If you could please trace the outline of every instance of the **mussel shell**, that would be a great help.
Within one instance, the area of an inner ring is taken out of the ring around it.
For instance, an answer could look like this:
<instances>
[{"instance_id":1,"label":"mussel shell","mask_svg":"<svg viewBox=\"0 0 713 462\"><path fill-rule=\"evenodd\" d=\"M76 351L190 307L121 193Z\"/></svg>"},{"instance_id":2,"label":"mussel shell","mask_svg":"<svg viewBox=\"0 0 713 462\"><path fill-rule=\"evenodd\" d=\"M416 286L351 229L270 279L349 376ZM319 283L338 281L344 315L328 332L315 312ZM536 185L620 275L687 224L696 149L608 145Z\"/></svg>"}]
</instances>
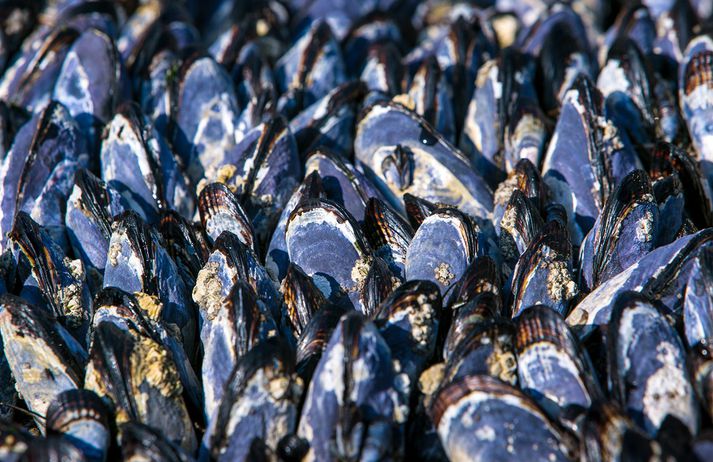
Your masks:
<instances>
[{"instance_id":1,"label":"mussel shell","mask_svg":"<svg viewBox=\"0 0 713 462\"><path fill-rule=\"evenodd\" d=\"M2 443L0 443L0 457L3 461L10 462L17 462L27 450L34 437L30 433L18 426L3 421L0 425L0 436Z\"/></svg>"},{"instance_id":2,"label":"mussel shell","mask_svg":"<svg viewBox=\"0 0 713 462\"><path fill-rule=\"evenodd\" d=\"M81 263L68 261L59 247L41 227L25 212L19 212L16 217L10 237L20 248L32 266L32 274L45 299L52 311L66 326L82 344L86 343L87 328L92 312L91 298Z\"/></svg>"},{"instance_id":3,"label":"mussel shell","mask_svg":"<svg viewBox=\"0 0 713 462\"><path fill-rule=\"evenodd\" d=\"M443 294L453 284L459 280L468 266L478 254L479 243L475 228L469 217L455 209L449 208L444 208L436 211L428 217L424 221L419 227L409 245L406 257L405 276L408 281L418 279L431 281L437 284Z\"/></svg>"},{"instance_id":4,"label":"mussel shell","mask_svg":"<svg viewBox=\"0 0 713 462\"><path fill-rule=\"evenodd\" d=\"M18 297L8 294L0 295L0 334L3 340L4 355L15 378L17 391L25 401L29 409L40 416L45 416L48 407L58 394L65 390L78 388L82 384L83 367L86 360L86 353L77 341L48 313L39 307L30 305ZM39 425L40 430L44 430L44 425ZM27 364L33 365L28 369Z\"/></svg>"},{"instance_id":5,"label":"mussel shell","mask_svg":"<svg viewBox=\"0 0 713 462\"><path fill-rule=\"evenodd\" d=\"M474 326L453 346L450 354L447 359L443 384L447 384L472 374L483 374L490 375L508 383L515 384L517 380L517 363L515 347L515 329L512 323L506 320L488 320Z\"/></svg>"},{"instance_id":6,"label":"mussel shell","mask_svg":"<svg viewBox=\"0 0 713 462\"><path fill-rule=\"evenodd\" d=\"M284 119L279 116L255 127L226 157L225 163L219 167L216 174L217 180L227 184L245 206L247 214L251 219L260 242L265 244L286 202L301 179L302 174L296 142ZM214 176L208 173L209 178Z\"/></svg>"},{"instance_id":7,"label":"mussel shell","mask_svg":"<svg viewBox=\"0 0 713 462\"><path fill-rule=\"evenodd\" d=\"M469 161L418 115L398 104L389 102L375 104L364 110L358 123L354 147L356 159L363 164L365 171L393 206L399 210L403 209L402 196L406 193L434 202L439 202L455 206L464 212L479 218L485 218L492 209L492 193L483 178L471 168Z\"/></svg>"},{"instance_id":8,"label":"mussel shell","mask_svg":"<svg viewBox=\"0 0 713 462\"><path fill-rule=\"evenodd\" d=\"M693 435L698 431L699 413L693 387L688 377L685 353L680 339L663 314L645 298L634 292L625 292L616 297L607 334L607 353L609 382L612 394L632 418L651 436L656 436L667 418L678 420Z\"/></svg>"},{"instance_id":9,"label":"mussel shell","mask_svg":"<svg viewBox=\"0 0 713 462\"><path fill-rule=\"evenodd\" d=\"M694 259L692 268L685 288L682 314L685 339L688 346L693 347L701 342L708 342L713 340L713 249L707 247L702 249Z\"/></svg>"},{"instance_id":10,"label":"mussel shell","mask_svg":"<svg viewBox=\"0 0 713 462\"><path fill-rule=\"evenodd\" d=\"M713 192L711 192L711 186L705 179L701 171L699 164L682 149L673 144L665 142L658 142L654 148L649 172L653 179L669 176L676 172L682 183L685 199L685 206L688 216L699 229L713 226Z\"/></svg>"},{"instance_id":11,"label":"mussel shell","mask_svg":"<svg viewBox=\"0 0 713 462\"><path fill-rule=\"evenodd\" d=\"M75 176L75 183L67 202L67 211L65 217L68 237L74 251L82 260L85 266L101 271L105 268L109 246L109 241L112 232L111 225L114 217L128 208L116 190L102 181L87 170L81 168Z\"/></svg>"},{"instance_id":12,"label":"mussel shell","mask_svg":"<svg viewBox=\"0 0 713 462\"><path fill-rule=\"evenodd\" d=\"M331 302L338 302L345 294L358 309L361 305L360 297L371 263L371 250L358 225L347 211L335 203L324 199L312 199L303 202L292 212L286 228L286 243L290 261L301 267L306 274L310 276L318 287ZM339 255L340 259L335 259L333 255Z\"/></svg>"},{"instance_id":13,"label":"mussel shell","mask_svg":"<svg viewBox=\"0 0 713 462\"><path fill-rule=\"evenodd\" d=\"M561 112L542 167L544 181L547 185L553 200L565 206L569 220L569 227L573 245L578 246L593 225L609 194L619 180L632 170L638 167L638 161L633 152L624 148L612 123L604 114L602 95L593 85L589 79L580 75L565 95Z\"/></svg>"},{"instance_id":14,"label":"mussel shell","mask_svg":"<svg viewBox=\"0 0 713 462\"><path fill-rule=\"evenodd\" d=\"M225 69L209 57L196 54L183 62L176 80L175 99L173 99L170 111L175 124L170 125L171 139L179 154L188 168L187 172L193 181L197 181L229 151L236 143L237 118L240 113L233 84Z\"/></svg>"},{"instance_id":15,"label":"mussel shell","mask_svg":"<svg viewBox=\"0 0 713 462\"><path fill-rule=\"evenodd\" d=\"M50 405L47 411L46 424L47 434L56 434L61 436L80 450L87 460L96 460L101 461L105 459L111 438L111 431L110 422L112 417L104 403L95 393L88 390L75 389L60 393Z\"/></svg>"},{"instance_id":16,"label":"mussel shell","mask_svg":"<svg viewBox=\"0 0 713 462\"><path fill-rule=\"evenodd\" d=\"M265 258L265 267L273 280L279 282L284 279L289 264L289 260L285 235L285 231L291 214L297 206L300 203L305 199L324 197L324 193L320 176L316 171L306 176L301 185L297 187L283 209L276 226L269 244Z\"/></svg>"},{"instance_id":17,"label":"mussel shell","mask_svg":"<svg viewBox=\"0 0 713 462\"><path fill-rule=\"evenodd\" d=\"M668 245L657 248L616 276L599 286L580 301L567 317L567 322L581 339L589 336L597 326L608 324L614 300L621 293L628 290L640 291L660 300L671 311L675 311L681 301L678 296L689 279L683 275L692 267L690 259L713 239L713 233L708 230L704 230L681 237Z\"/></svg>"},{"instance_id":18,"label":"mussel shell","mask_svg":"<svg viewBox=\"0 0 713 462\"><path fill-rule=\"evenodd\" d=\"M363 227L365 235L374 250L376 255L384 259L395 276L401 279L405 278L405 269L408 247L413 237L414 232L410 225L401 216L385 203L377 198L370 198L364 213L364 222Z\"/></svg>"},{"instance_id":19,"label":"mussel shell","mask_svg":"<svg viewBox=\"0 0 713 462\"><path fill-rule=\"evenodd\" d=\"M203 389L205 398L205 415L210 423L223 397L224 389L237 362L259 343L278 334L276 325L270 314L264 312L265 308L259 305L255 291L245 282L239 280L232 288L220 307L218 312L205 310L200 311L201 327L201 340L204 356L202 364Z\"/></svg>"},{"instance_id":20,"label":"mussel shell","mask_svg":"<svg viewBox=\"0 0 713 462\"><path fill-rule=\"evenodd\" d=\"M318 364L335 328L337 327L342 316L350 311L350 309L328 303L324 308L315 313L303 330L298 340L296 351L296 370L305 383L309 383L313 373Z\"/></svg>"},{"instance_id":21,"label":"mussel shell","mask_svg":"<svg viewBox=\"0 0 713 462\"><path fill-rule=\"evenodd\" d=\"M512 386L486 375L468 375L442 388L434 400L430 413L446 452L451 460L506 461L515 461L531 458L554 461L566 461L573 457L571 437L565 434L524 394Z\"/></svg>"},{"instance_id":22,"label":"mussel shell","mask_svg":"<svg viewBox=\"0 0 713 462\"><path fill-rule=\"evenodd\" d=\"M175 364L165 348L154 340L136 332L126 331L111 323L101 323L94 330L85 379L85 387L95 392L115 408L117 425L132 420L136 420L164 431L168 439L190 451L196 448L196 438L182 395L183 389Z\"/></svg>"},{"instance_id":23,"label":"mussel shell","mask_svg":"<svg viewBox=\"0 0 713 462\"><path fill-rule=\"evenodd\" d=\"M412 79L407 93L414 103L414 111L420 115L450 142L455 143L455 116L451 96L451 90L439 65L437 59L433 56L429 56L423 62Z\"/></svg>"},{"instance_id":24,"label":"mussel shell","mask_svg":"<svg viewBox=\"0 0 713 462\"><path fill-rule=\"evenodd\" d=\"M590 459L605 462L630 461L665 460L659 443L651 439L625 414L613 402L595 402L587 413L582 423L581 456Z\"/></svg>"},{"instance_id":25,"label":"mussel shell","mask_svg":"<svg viewBox=\"0 0 713 462\"><path fill-rule=\"evenodd\" d=\"M681 67L685 64L683 79L681 83L679 98L682 113L686 122L694 146L699 156L702 171L709 183L713 174L713 152L709 147L712 137L712 128L710 122L710 118L713 111L713 67L713 44L708 43L705 50L701 50L692 55ZM693 43L688 46L689 53L691 50Z\"/></svg>"},{"instance_id":26,"label":"mussel shell","mask_svg":"<svg viewBox=\"0 0 713 462\"><path fill-rule=\"evenodd\" d=\"M281 290L284 296L284 301L286 305L288 314L295 336L299 338L315 313L321 309L326 303L326 299L321 291L315 286L310 277L305 274L296 264L289 264L286 275L281 285Z\"/></svg>"},{"instance_id":27,"label":"mussel shell","mask_svg":"<svg viewBox=\"0 0 713 462\"><path fill-rule=\"evenodd\" d=\"M408 376L410 384L416 384L420 374L430 359L434 355L442 306L442 300L439 289L436 285L428 281L410 281L401 285L384 300L376 317L376 322L383 337L390 349L394 360L399 362L402 371Z\"/></svg>"},{"instance_id":28,"label":"mussel shell","mask_svg":"<svg viewBox=\"0 0 713 462\"><path fill-rule=\"evenodd\" d=\"M334 331L310 383L298 426L298 435L311 440L311 447L307 457L319 460L335 460L330 448L339 447L341 441L355 437L344 425L343 419L356 417L350 412L358 411L365 424L382 420L397 428L405 421L407 408L397 387L397 377L389 348L374 325L366 320L358 313L350 313L343 317ZM357 440L357 449L362 445Z\"/></svg>"},{"instance_id":29,"label":"mussel shell","mask_svg":"<svg viewBox=\"0 0 713 462\"><path fill-rule=\"evenodd\" d=\"M83 462L86 460L81 451L70 442L62 438L54 436L46 438L38 439L28 446L27 450L18 461L23 462L36 462L52 460L71 462Z\"/></svg>"},{"instance_id":30,"label":"mussel shell","mask_svg":"<svg viewBox=\"0 0 713 462\"><path fill-rule=\"evenodd\" d=\"M320 148L308 154L305 164L305 170L307 174L317 172L321 179L321 184L327 198L343 206L353 217L359 221L363 219L368 200L372 197L381 197L370 181L343 157L329 150Z\"/></svg>"},{"instance_id":31,"label":"mussel shell","mask_svg":"<svg viewBox=\"0 0 713 462\"><path fill-rule=\"evenodd\" d=\"M282 113L290 117L325 96L331 90L346 81L344 62L340 47L333 34L329 24L325 21L320 19L313 22L310 27L280 59L276 64L276 78L279 88L283 95L278 106Z\"/></svg>"},{"instance_id":32,"label":"mussel shell","mask_svg":"<svg viewBox=\"0 0 713 462\"><path fill-rule=\"evenodd\" d=\"M571 303L579 290L574 278L574 272L572 266L572 248L567 230L559 222L550 221L542 229L538 236L533 240L519 259L513 271L510 293L511 305L511 311L514 317L527 307L535 304L544 304L563 315L567 315Z\"/></svg>"},{"instance_id":33,"label":"mussel shell","mask_svg":"<svg viewBox=\"0 0 713 462\"><path fill-rule=\"evenodd\" d=\"M224 183L212 183L204 187L199 196L199 210L202 223L206 233L211 240L215 241L223 232L228 231L237 236L248 247L255 248L254 233L251 222L234 193Z\"/></svg>"},{"instance_id":34,"label":"mussel shell","mask_svg":"<svg viewBox=\"0 0 713 462\"><path fill-rule=\"evenodd\" d=\"M248 456L255 438L263 439L266 446L274 451L283 437L294 432L297 421L297 405L301 392L301 386L295 381L293 352L279 338L273 338L254 347L238 362L232 371L222 400L215 416L214 423L207 430L203 443L214 460L251 460Z\"/></svg>"},{"instance_id":35,"label":"mussel shell","mask_svg":"<svg viewBox=\"0 0 713 462\"><path fill-rule=\"evenodd\" d=\"M127 89L119 54L111 38L105 33L96 29L88 29L79 36L68 52L56 81L53 98L66 105L69 111L77 120L83 131L92 142L97 143L99 125L109 120L117 105L123 98Z\"/></svg>"},{"instance_id":36,"label":"mussel shell","mask_svg":"<svg viewBox=\"0 0 713 462\"><path fill-rule=\"evenodd\" d=\"M7 235L12 226L15 214L21 210L31 214L38 223L48 227L59 244L64 244L64 202L70 193L75 171L81 166L86 166L86 148L84 139L77 124L64 105L51 101L44 109L36 114L18 131L10 151L4 159L0 170L2 199L0 205L0 241L6 249Z\"/></svg>"},{"instance_id":37,"label":"mussel shell","mask_svg":"<svg viewBox=\"0 0 713 462\"><path fill-rule=\"evenodd\" d=\"M586 287L593 288L615 276L655 248L658 242L659 218L659 209L655 201L652 188L647 174L641 170L636 170L625 177L608 198L603 210L582 246L580 258L581 266L581 276L586 283Z\"/></svg>"},{"instance_id":38,"label":"mussel shell","mask_svg":"<svg viewBox=\"0 0 713 462\"><path fill-rule=\"evenodd\" d=\"M596 379L596 374L585 351L580 347L576 338L560 315L548 307L540 305L527 308L516 320L517 332L515 342L518 365L518 376L521 389L528 394L553 418L574 429L578 427L577 420L594 402L603 396Z\"/></svg>"}]
</instances>

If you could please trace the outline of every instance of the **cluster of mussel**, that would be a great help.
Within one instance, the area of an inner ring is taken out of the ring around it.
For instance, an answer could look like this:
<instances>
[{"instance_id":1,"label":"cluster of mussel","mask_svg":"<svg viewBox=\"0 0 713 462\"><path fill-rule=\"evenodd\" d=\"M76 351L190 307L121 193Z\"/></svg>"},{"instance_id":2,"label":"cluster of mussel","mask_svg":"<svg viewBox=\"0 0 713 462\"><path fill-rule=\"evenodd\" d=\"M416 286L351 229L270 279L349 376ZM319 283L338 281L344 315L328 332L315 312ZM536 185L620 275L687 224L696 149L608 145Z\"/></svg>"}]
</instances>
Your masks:
<instances>
[{"instance_id":1,"label":"cluster of mussel","mask_svg":"<svg viewBox=\"0 0 713 462\"><path fill-rule=\"evenodd\" d=\"M1 460L135 461L238 460L300 461L455 460L522 461L713 460L713 37L708 31L711 2L679 0L609 2L387 0L377 1L8 0L0 2L0 452Z\"/></svg>"}]
</instances>

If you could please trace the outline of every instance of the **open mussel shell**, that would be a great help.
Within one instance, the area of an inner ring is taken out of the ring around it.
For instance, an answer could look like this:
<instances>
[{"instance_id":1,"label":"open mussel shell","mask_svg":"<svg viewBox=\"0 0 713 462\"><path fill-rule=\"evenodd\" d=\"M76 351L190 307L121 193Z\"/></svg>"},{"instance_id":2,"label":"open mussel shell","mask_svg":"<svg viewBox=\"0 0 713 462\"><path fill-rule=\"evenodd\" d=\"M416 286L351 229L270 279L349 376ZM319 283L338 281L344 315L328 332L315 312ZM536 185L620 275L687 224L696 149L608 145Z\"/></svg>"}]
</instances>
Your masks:
<instances>
[{"instance_id":1,"label":"open mussel shell","mask_svg":"<svg viewBox=\"0 0 713 462\"><path fill-rule=\"evenodd\" d=\"M333 202L321 199L312 199L303 202L292 212L286 228L286 241L289 260L297 265L307 274L330 301L337 302L346 296L356 308L362 309L361 292L366 282L371 265L372 256L371 249L354 219L345 209ZM339 255L338 259L333 257Z\"/></svg>"},{"instance_id":2,"label":"open mussel shell","mask_svg":"<svg viewBox=\"0 0 713 462\"><path fill-rule=\"evenodd\" d=\"M577 338L569 329L561 315L548 307L540 305L527 308L516 320L516 333L515 344L517 355L519 384L522 390L533 398L552 418L573 429L577 429L579 425L578 419L594 402L603 396L596 378L596 374L585 351L579 346Z\"/></svg>"},{"instance_id":3,"label":"open mussel shell","mask_svg":"<svg viewBox=\"0 0 713 462\"><path fill-rule=\"evenodd\" d=\"M284 280L289 263L286 240L285 231L291 214L298 205L305 199L324 197L324 193L321 178L317 172L312 172L306 176L302 183L295 190L285 206L278 220L268 247L265 259L265 268L273 279L278 282Z\"/></svg>"},{"instance_id":4,"label":"open mussel shell","mask_svg":"<svg viewBox=\"0 0 713 462\"><path fill-rule=\"evenodd\" d=\"M93 391L78 389L61 392L50 405L47 411L46 426L48 435L53 434L60 435L79 449L88 461L105 461L112 435L111 430L111 420L113 419L103 401Z\"/></svg>"},{"instance_id":5,"label":"open mussel shell","mask_svg":"<svg viewBox=\"0 0 713 462\"><path fill-rule=\"evenodd\" d=\"M83 370L87 355L81 345L43 308L28 304L18 297L9 294L5 294L0 297L0 332L4 347L4 355L15 379L16 389L27 405L28 409L38 416L46 416L50 403L63 391L78 388L82 383ZM44 425L37 416L36 420L41 431L44 431Z\"/></svg>"},{"instance_id":6,"label":"open mussel shell","mask_svg":"<svg viewBox=\"0 0 713 462\"><path fill-rule=\"evenodd\" d=\"M578 287L574 279L574 273L572 265L572 247L567 230L558 221L549 221L544 227L519 258L513 271L510 291L511 311L514 317L526 308L535 304L544 304L563 315L569 313L570 305L579 291Z\"/></svg>"},{"instance_id":7,"label":"open mussel shell","mask_svg":"<svg viewBox=\"0 0 713 462\"><path fill-rule=\"evenodd\" d=\"M211 183L202 190L199 196L199 209L201 220L206 233L211 240L215 241L223 232L228 231L235 235L248 247L255 248L254 233L251 222L234 193L224 183Z\"/></svg>"},{"instance_id":8,"label":"open mussel shell","mask_svg":"<svg viewBox=\"0 0 713 462\"><path fill-rule=\"evenodd\" d=\"M297 406L302 392L301 383L294 373L294 358L292 350L277 337L254 346L235 366L226 385L225 393L216 412L213 423L208 428L203 440L201 450L208 452L213 460L251 460L251 449L256 439L261 440L272 452L276 452L281 439L295 431L297 423Z\"/></svg>"},{"instance_id":9,"label":"open mussel shell","mask_svg":"<svg viewBox=\"0 0 713 462\"><path fill-rule=\"evenodd\" d=\"M238 280L216 311L200 310L201 328L201 343L204 355L202 365L203 389L205 397L205 414L207 419L212 419L223 397L224 388L237 361L257 344L278 334L277 327L270 314L258 300L254 291L246 282Z\"/></svg>"},{"instance_id":10,"label":"open mussel shell","mask_svg":"<svg viewBox=\"0 0 713 462\"><path fill-rule=\"evenodd\" d=\"M599 286L582 299L572 310L567 317L567 322L575 331L580 338L585 338L592 334L597 326L608 325L614 301L619 294L626 291L640 291L658 300L672 312L680 311L683 299L680 295L688 281L688 275L693 266L693 258L705 248L709 248L713 235L712 231L708 229L679 238L670 244L655 249L620 273Z\"/></svg>"},{"instance_id":11,"label":"open mussel shell","mask_svg":"<svg viewBox=\"0 0 713 462\"><path fill-rule=\"evenodd\" d=\"M607 333L607 353L609 384L611 393L636 423L653 437L664 431L675 431L679 426L685 428L690 435L696 435L699 425L699 409L688 373L684 348L678 335L662 313L643 296L632 292L624 292L616 298Z\"/></svg>"},{"instance_id":12,"label":"open mussel shell","mask_svg":"<svg viewBox=\"0 0 713 462\"><path fill-rule=\"evenodd\" d=\"M600 216L583 243L580 255L580 275L586 288L591 289L620 273L655 248L658 242L659 218L659 211L648 176L643 170L636 170L625 177L608 198Z\"/></svg>"},{"instance_id":13,"label":"open mussel shell","mask_svg":"<svg viewBox=\"0 0 713 462\"><path fill-rule=\"evenodd\" d=\"M165 347L151 338L133 330L125 330L112 323L103 322L94 329L85 378L85 388L95 392L115 409L117 424L136 420L163 431L168 439L190 451L194 450L197 446L196 436L183 397L183 389L176 366Z\"/></svg>"},{"instance_id":14,"label":"open mussel shell","mask_svg":"<svg viewBox=\"0 0 713 462\"><path fill-rule=\"evenodd\" d=\"M430 412L444 448L450 460L505 461L517 461L527 459L558 461L568 461L576 456L573 438L551 422L532 400L516 388L493 377L478 374L465 376L443 387L438 393L431 407Z\"/></svg>"},{"instance_id":15,"label":"open mussel shell","mask_svg":"<svg viewBox=\"0 0 713 462\"><path fill-rule=\"evenodd\" d=\"M592 405L582 422L582 434L580 446L580 456L586 460L595 460L605 462L668 460L659 443L648 436L625 414L618 407L614 402L597 401Z\"/></svg>"},{"instance_id":16,"label":"open mussel shell","mask_svg":"<svg viewBox=\"0 0 713 462\"><path fill-rule=\"evenodd\" d=\"M363 227L365 235L374 250L375 254L385 260L393 274L400 279L405 278L405 270L408 248L414 234L410 224L384 202L376 198L370 198L364 213L364 222Z\"/></svg>"},{"instance_id":17,"label":"open mussel shell","mask_svg":"<svg viewBox=\"0 0 713 462\"><path fill-rule=\"evenodd\" d=\"M434 202L444 203L457 207L464 212L484 220L492 210L493 204L492 192L483 178L472 168L469 160L439 134L421 117L400 104L379 102L365 109L358 124L354 146L355 157L364 166L364 170L394 207L403 211L402 196L406 193Z\"/></svg>"},{"instance_id":18,"label":"open mussel shell","mask_svg":"<svg viewBox=\"0 0 713 462\"><path fill-rule=\"evenodd\" d=\"M359 458L367 448L395 457L400 451L399 434L407 417L407 408L398 387L399 377L395 370L390 350L375 326L358 313L349 313L340 320L318 364L310 383L298 426L298 435L311 441L307 459L324 460L338 460L346 456Z\"/></svg>"},{"instance_id":19,"label":"open mussel shell","mask_svg":"<svg viewBox=\"0 0 713 462\"><path fill-rule=\"evenodd\" d=\"M437 210L423 221L414 235L409 245L406 256L405 274L406 280L414 280L418 279L431 281L438 285L442 293L446 292L450 286L459 280L468 266L478 254L479 244L476 227L468 216L453 208L443 208Z\"/></svg>"}]
</instances>

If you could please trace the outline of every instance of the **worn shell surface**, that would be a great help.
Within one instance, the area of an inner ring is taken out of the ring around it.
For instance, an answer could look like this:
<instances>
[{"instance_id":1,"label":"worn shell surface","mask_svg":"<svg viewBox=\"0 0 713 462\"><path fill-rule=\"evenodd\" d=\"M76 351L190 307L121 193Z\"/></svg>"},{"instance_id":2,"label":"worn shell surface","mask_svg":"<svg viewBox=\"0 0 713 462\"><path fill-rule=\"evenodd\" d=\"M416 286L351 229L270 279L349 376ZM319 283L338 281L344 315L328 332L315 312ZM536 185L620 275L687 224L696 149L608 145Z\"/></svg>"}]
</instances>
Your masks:
<instances>
[{"instance_id":1,"label":"worn shell surface","mask_svg":"<svg viewBox=\"0 0 713 462\"><path fill-rule=\"evenodd\" d=\"M408 247L406 256L405 275L407 280L423 279L431 281L438 285L443 294L453 284L459 280L468 266L478 254L478 238L475 227L469 218L457 210L450 208L438 209L423 221L416 232Z\"/></svg>"},{"instance_id":2,"label":"worn shell surface","mask_svg":"<svg viewBox=\"0 0 713 462\"><path fill-rule=\"evenodd\" d=\"M472 167L469 160L419 116L396 103L377 103L364 110L358 125L354 143L355 157L364 167L365 171L389 201L399 210L403 210L402 196L406 193L431 201L443 203L458 207L464 212L482 219L488 218L493 206L492 192L483 179Z\"/></svg>"},{"instance_id":3,"label":"worn shell surface","mask_svg":"<svg viewBox=\"0 0 713 462\"><path fill-rule=\"evenodd\" d=\"M486 375L468 375L441 389L436 397L430 412L448 457L455 461L477 460L482 461L515 461L527 458L556 461L567 461L573 456L566 444L567 438L528 397L514 387ZM528 432L520 432L519 428L527 428Z\"/></svg>"},{"instance_id":4,"label":"worn shell surface","mask_svg":"<svg viewBox=\"0 0 713 462\"><path fill-rule=\"evenodd\" d=\"M371 264L372 252L358 225L347 211L332 201L318 199L313 199L301 203L291 214L286 230L286 243L290 261L298 265L307 275L311 276L316 285L330 301L337 302L346 296L356 308L362 307L360 292L364 287ZM338 260L332 257L339 254Z\"/></svg>"},{"instance_id":5,"label":"worn shell surface","mask_svg":"<svg viewBox=\"0 0 713 462\"><path fill-rule=\"evenodd\" d=\"M28 304L18 297L6 294L0 297L0 334L3 340L4 353L16 382L16 388L30 410L40 416L45 416L50 403L63 391L78 388L82 383L83 368L87 357L86 351L82 347L49 313L42 308ZM37 416L38 427L44 430L44 426Z\"/></svg>"},{"instance_id":6,"label":"worn shell surface","mask_svg":"<svg viewBox=\"0 0 713 462\"><path fill-rule=\"evenodd\" d=\"M407 409L397 386L397 374L394 368L389 348L375 326L356 312L343 317L334 331L310 383L298 426L298 434L312 443L306 460L338 460L339 452L334 456L330 448L336 447L348 455L360 449L368 435L356 433L358 428L372 428L381 421L396 431L405 422ZM395 450L390 434L386 440L378 440L388 450Z\"/></svg>"},{"instance_id":7,"label":"worn shell surface","mask_svg":"<svg viewBox=\"0 0 713 462\"><path fill-rule=\"evenodd\" d=\"M615 301L607 334L607 349L609 384L613 395L625 409L628 414L651 436L657 436L666 419L676 419L687 428L691 435L696 434L699 424L699 410L688 375L685 353L681 340L660 311L640 294L624 292Z\"/></svg>"}]
</instances>

